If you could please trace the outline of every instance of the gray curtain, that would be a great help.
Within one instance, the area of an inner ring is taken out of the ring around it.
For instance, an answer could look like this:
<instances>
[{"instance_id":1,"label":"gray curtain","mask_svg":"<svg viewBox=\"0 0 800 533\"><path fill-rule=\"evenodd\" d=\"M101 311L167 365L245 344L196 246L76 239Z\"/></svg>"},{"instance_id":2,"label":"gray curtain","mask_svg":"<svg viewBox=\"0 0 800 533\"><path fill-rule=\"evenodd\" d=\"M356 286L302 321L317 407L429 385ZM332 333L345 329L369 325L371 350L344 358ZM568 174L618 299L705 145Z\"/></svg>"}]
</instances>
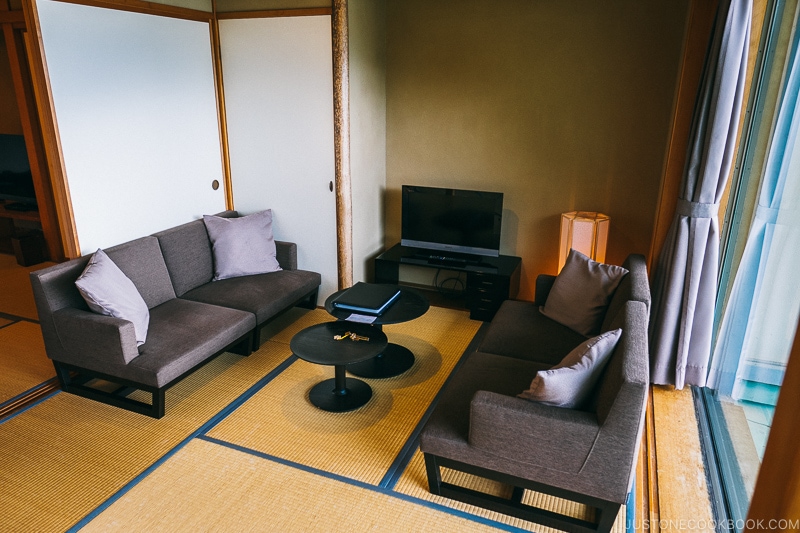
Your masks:
<instances>
[{"instance_id":1,"label":"gray curtain","mask_svg":"<svg viewBox=\"0 0 800 533\"><path fill-rule=\"evenodd\" d=\"M718 216L720 199L724 191L734 155L745 80L751 19L751 0L721 0L711 43L706 60L701 87L695 107L687 161L675 216L654 272L652 315L650 325L651 377L654 384L671 384L680 389L686 384L701 386L705 384L711 347L718 272L719 238Z\"/></svg>"}]
</instances>

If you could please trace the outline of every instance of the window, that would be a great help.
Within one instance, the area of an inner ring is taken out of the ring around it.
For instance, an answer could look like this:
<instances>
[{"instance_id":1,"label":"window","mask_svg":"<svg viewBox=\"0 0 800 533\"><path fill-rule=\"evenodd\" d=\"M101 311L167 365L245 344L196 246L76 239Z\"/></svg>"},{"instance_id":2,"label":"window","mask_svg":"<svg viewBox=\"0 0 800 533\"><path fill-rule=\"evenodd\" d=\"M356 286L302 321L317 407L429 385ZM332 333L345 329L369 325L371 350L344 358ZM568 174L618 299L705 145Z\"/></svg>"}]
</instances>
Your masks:
<instances>
[{"instance_id":1,"label":"window","mask_svg":"<svg viewBox=\"0 0 800 533\"><path fill-rule=\"evenodd\" d=\"M710 435L716 461L711 464L712 471L717 469L721 480L716 495L734 524L745 519L771 425L774 409L800 314L800 285L795 277L800 268L800 106L800 57L798 53L798 0L777 0L768 4L761 49L762 55L756 68L731 196L723 232L721 273L717 306L717 333L707 388L697 392L707 410Z\"/></svg>"}]
</instances>

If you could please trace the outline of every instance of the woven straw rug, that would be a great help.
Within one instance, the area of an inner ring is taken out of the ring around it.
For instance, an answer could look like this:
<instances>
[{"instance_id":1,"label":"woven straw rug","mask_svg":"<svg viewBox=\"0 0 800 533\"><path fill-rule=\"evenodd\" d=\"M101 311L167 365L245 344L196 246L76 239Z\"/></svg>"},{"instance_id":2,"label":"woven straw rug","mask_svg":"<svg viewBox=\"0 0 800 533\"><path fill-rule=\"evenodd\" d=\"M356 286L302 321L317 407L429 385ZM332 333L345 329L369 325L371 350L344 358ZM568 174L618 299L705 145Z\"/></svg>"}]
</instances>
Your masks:
<instances>
[{"instance_id":1,"label":"woven straw rug","mask_svg":"<svg viewBox=\"0 0 800 533\"><path fill-rule=\"evenodd\" d=\"M37 322L38 318L29 277L30 272L52 265L54 263L43 263L27 267L18 266L14 255L0 254L0 412L8 405L17 402L24 393L40 388L44 382L55 378L55 372L52 365L45 355L41 333Z\"/></svg>"},{"instance_id":2,"label":"woven straw rug","mask_svg":"<svg viewBox=\"0 0 800 533\"><path fill-rule=\"evenodd\" d=\"M39 320L33 297L33 293L29 279L29 273L56 264L50 262L46 262L26 267L18 266L14 255L0 254L0 294L0 313L21 317L33 320Z\"/></svg>"},{"instance_id":3,"label":"woven straw rug","mask_svg":"<svg viewBox=\"0 0 800 533\"><path fill-rule=\"evenodd\" d=\"M46 356L41 331L39 325L31 322L20 321L5 325L0 321L0 403L16 397L55 376L54 369L51 362Z\"/></svg>"},{"instance_id":4,"label":"woven straw rug","mask_svg":"<svg viewBox=\"0 0 800 533\"><path fill-rule=\"evenodd\" d=\"M0 424L0 500L3 510L0 514L0 532L54 532L65 531L91 513L144 471L162 459L286 359L284 345L267 342L257 353L245 358L231 354L223 354L167 391L165 417L158 420L65 393L59 392Z\"/></svg>"},{"instance_id":5,"label":"woven straw rug","mask_svg":"<svg viewBox=\"0 0 800 533\"><path fill-rule=\"evenodd\" d=\"M349 413L327 413L312 407L306 393L315 382L332 377L332 368L310 364L291 355L288 344L292 336L303 327L331 319L324 311L293 311L269 327L270 340L248 358L226 353L167 392L167 416L155 420L60 392L0 425L0 500L9 511L0 514L0 531L320 531L334 528L346 531L551 531L540 526L430 495L416 438L426 412L481 325L464 312L432 307L426 315L412 322L384 327L389 340L412 349L417 359L413 368L403 375L385 380L366 380L373 389L373 397L364 407ZM472 478L459 481L486 490L506 491ZM624 511L614 531L624 531ZM566 502L546 502L553 508L565 508ZM573 513L583 517L586 510L577 505Z\"/></svg>"}]
</instances>

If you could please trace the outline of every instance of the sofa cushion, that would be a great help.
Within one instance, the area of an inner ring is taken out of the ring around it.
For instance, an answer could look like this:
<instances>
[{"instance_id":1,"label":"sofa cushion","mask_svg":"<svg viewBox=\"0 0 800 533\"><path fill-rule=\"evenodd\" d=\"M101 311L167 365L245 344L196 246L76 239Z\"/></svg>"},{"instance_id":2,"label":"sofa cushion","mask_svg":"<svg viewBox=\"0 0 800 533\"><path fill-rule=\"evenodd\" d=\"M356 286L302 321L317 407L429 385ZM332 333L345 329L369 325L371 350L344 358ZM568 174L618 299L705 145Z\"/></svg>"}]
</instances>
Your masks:
<instances>
[{"instance_id":1,"label":"sofa cushion","mask_svg":"<svg viewBox=\"0 0 800 533\"><path fill-rule=\"evenodd\" d=\"M592 413L555 408L514 397L543 366L536 363L474 351L451 378L442 392L438 403L420 435L420 448L423 452L464 460L471 455L481 457L482 466L489 468L499 467L510 459L514 462L512 471L516 473L527 468L544 468L553 472L578 472L591 451L597 432L596 418ZM476 411L477 401L487 395L506 405L507 409L493 409L487 406L495 415L475 420ZM505 417L514 411L539 414L526 423L515 424ZM537 423L549 417L548 427L555 420L565 420L564 428L543 430Z\"/></svg>"},{"instance_id":2,"label":"sofa cushion","mask_svg":"<svg viewBox=\"0 0 800 533\"><path fill-rule=\"evenodd\" d=\"M629 271L621 267L596 262L576 250L572 249L563 268L556 278L545 303L541 310L544 315L584 335L595 335L599 332L610 301L621 280Z\"/></svg>"},{"instance_id":3,"label":"sofa cushion","mask_svg":"<svg viewBox=\"0 0 800 533\"><path fill-rule=\"evenodd\" d=\"M149 309L134 284L102 250L98 249L93 255L85 269L75 282L76 286L91 310L100 314L130 321L133 325L137 344L141 345L145 343L147 335L149 322ZM125 362L129 362L130 358L126 358Z\"/></svg>"},{"instance_id":4,"label":"sofa cushion","mask_svg":"<svg viewBox=\"0 0 800 533\"><path fill-rule=\"evenodd\" d=\"M150 309L171 299L175 298L175 293L157 238L148 236L105 249L104 251L133 283Z\"/></svg>"},{"instance_id":5,"label":"sofa cushion","mask_svg":"<svg viewBox=\"0 0 800 533\"><path fill-rule=\"evenodd\" d=\"M621 335L621 329L614 329L584 342L567 355L562 362L551 369L538 372L528 390L522 392L519 397L552 406L570 408L580 408L584 407L592 392Z\"/></svg>"},{"instance_id":6,"label":"sofa cushion","mask_svg":"<svg viewBox=\"0 0 800 533\"><path fill-rule=\"evenodd\" d=\"M470 425L469 418L471 401L476 392L481 390L494 392L512 397L529 384L531 379L540 370L545 370L547 366L534 362L479 352L469 354L464 362L444 386L432 415L426 425L426 430L421 439L438 442L435 447L424 450L447 456L448 442L466 442L469 437Z\"/></svg>"},{"instance_id":7,"label":"sofa cushion","mask_svg":"<svg viewBox=\"0 0 800 533\"><path fill-rule=\"evenodd\" d=\"M277 271L281 269L276 257L276 247L272 232L272 210L268 209L251 215L237 218L227 218L205 215L203 219L211 242L214 261L214 281L218 280Z\"/></svg>"},{"instance_id":8,"label":"sofa cushion","mask_svg":"<svg viewBox=\"0 0 800 533\"><path fill-rule=\"evenodd\" d=\"M151 310L151 324L148 342L140 348L140 355L132 360L119 376L136 382L158 387L163 387L248 333L255 327L255 318L251 313L175 298Z\"/></svg>"},{"instance_id":9,"label":"sofa cushion","mask_svg":"<svg viewBox=\"0 0 800 533\"><path fill-rule=\"evenodd\" d=\"M253 313L259 325L292 305L319 287L322 278L319 273L301 270L280 270L280 271L263 274L225 279L203 285L182 295L185 299L233 308Z\"/></svg>"},{"instance_id":10,"label":"sofa cushion","mask_svg":"<svg viewBox=\"0 0 800 533\"><path fill-rule=\"evenodd\" d=\"M644 303L647 309L647 317L649 315L651 297L645 257L640 254L630 254L622 265L630 272L620 282L608 306L601 330L603 332L613 329L611 323L629 300L638 301Z\"/></svg>"},{"instance_id":11,"label":"sofa cushion","mask_svg":"<svg viewBox=\"0 0 800 533\"><path fill-rule=\"evenodd\" d=\"M540 311L539 306L531 302L512 300L506 300L500 307L490 324L484 337L479 346L481 352L495 354L538 362L550 367L557 364L572 350L586 339L586 337L559 323L543 315Z\"/></svg>"},{"instance_id":12,"label":"sofa cushion","mask_svg":"<svg viewBox=\"0 0 800 533\"><path fill-rule=\"evenodd\" d=\"M176 296L180 296L189 290L211 281L214 273L213 268L213 258L211 246L205 224L199 219L153 234L158 240L167 266Z\"/></svg>"}]
</instances>

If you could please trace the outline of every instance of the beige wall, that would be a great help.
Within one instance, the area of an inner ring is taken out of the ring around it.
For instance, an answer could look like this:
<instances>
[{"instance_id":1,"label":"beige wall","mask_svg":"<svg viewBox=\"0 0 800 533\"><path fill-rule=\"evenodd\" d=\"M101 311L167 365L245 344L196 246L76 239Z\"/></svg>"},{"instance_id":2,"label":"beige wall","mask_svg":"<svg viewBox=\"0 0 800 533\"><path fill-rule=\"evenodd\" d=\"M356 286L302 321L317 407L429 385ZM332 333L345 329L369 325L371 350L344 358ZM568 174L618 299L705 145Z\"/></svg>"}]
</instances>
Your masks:
<instances>
[{"instance_id":1,"label":"beige wall","mask_svg":"<svg viewBox=\"0 0 800 533\"><path fill-rule=\"evenodd\" d=\"M383 202L386 179L386 94L385 90L386 70L386 2L382 0L348 0L349 37L350 141L350 166L352 194L353 232L353 281L371 281L374 270L373 258L383 250L384 242L383 224L384 216Z\"/></svg>"},{"instance_id":2,"label":"beige wall","mask_svg":"<svg viewBox=\"0 0 800 533\"><path fill-rule=\"evenodd\" d=\"M500 191L506 193L501 253L523 257L521 298L531 299L536 274L557 271L559 213L574 210L602 211L612 218L607 262L619 264L629 252L648 253L665 155L689 0L610 0L602 3L589 0L536 1L524 0L401 0L387 3L387 184L385 230L387 247L400 240L400 187L404 183Z\"/></svg>"}]
</instances>

